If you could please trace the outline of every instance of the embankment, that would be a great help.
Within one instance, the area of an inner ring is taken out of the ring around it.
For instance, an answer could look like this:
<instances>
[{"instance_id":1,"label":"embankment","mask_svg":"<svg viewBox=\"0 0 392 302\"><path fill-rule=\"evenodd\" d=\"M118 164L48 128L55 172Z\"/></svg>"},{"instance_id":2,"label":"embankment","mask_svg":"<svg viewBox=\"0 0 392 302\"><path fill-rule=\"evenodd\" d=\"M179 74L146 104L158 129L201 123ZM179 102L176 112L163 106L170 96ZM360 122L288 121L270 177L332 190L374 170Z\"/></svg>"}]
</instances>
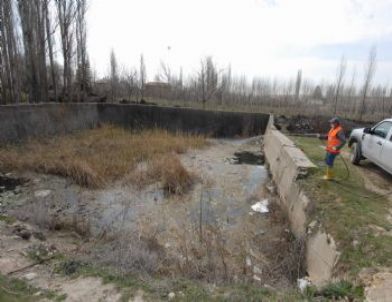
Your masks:
<instances>
[{"instance_id":1,"label":"embankment","mask_svg":"<svg viewBox=\"0 0 392 302\"><path fill-rule=\"evenodd\" d=\"M338 258L338 253L333 238L322 230L322 227L315 221L311 221L311 214L315 204L316 200L309 199L299 183L299 179L305 179L310 170L316 167L298 147L285 135L275 128L272 115L265 134L264 143L264 148L265 156L269 166L272 177L278 189L282 209L286 212L293 232L297 239L303 240L306 245L306 266L309 277L315 285L321 286L327 283L332 277L334 267Z\"/></svg>"},{"instance_id":2,"label":"embankment","mask_svg":"<svg viewBox=\"0 0 392 302\"><path fill-rule=\"evenodd\" d=\"M269 115L263 114L242 113L198 110L185 108L177 108L140 105L98 104L39 104L35 105L20 105L0 106L0 144L17 142L28 138L58 135L69 133L74 131L93 128L102 123L110 123L135 129L140 129L156 127L166 129L170 131L181 131L189 133L206 134L216 137L230 137L241 136L245 137L263 134L268 123Z\"/></svg>"}]
</instances>

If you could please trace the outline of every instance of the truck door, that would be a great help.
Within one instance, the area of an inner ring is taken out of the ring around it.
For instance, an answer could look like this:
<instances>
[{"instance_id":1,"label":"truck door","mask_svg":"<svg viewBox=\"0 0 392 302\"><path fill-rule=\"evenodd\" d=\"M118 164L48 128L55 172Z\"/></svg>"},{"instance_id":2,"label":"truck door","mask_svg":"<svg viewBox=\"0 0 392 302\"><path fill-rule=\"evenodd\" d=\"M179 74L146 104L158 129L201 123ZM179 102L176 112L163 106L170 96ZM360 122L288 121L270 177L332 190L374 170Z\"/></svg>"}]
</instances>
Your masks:
<instances>
[{"instance_id":1,"label":"truck door","mask_svg":"<svg viewBox=\"0 0 392 302\"><path fill-rule=\"evenodd\" d=\"M367 158L376 163L380 165L382 164L381 162L382 150L385 143L392 127L392 122L385 121L387 122L382 122L376 126L372 130L372 134L365 134L363 140L363 148L364 154Z\"/></svg>"},{"instance_id":2,"label":"truck door","mask_svg":"<svg viewBox=\"0 0 392 302\"><path fill-rule=\"evenodd\" d=\"M392 173L392 129L390 129L389 134L386 139L384 143L381 155L381 164L384 169L390 173Z\"/></svg>"}]
</instances>

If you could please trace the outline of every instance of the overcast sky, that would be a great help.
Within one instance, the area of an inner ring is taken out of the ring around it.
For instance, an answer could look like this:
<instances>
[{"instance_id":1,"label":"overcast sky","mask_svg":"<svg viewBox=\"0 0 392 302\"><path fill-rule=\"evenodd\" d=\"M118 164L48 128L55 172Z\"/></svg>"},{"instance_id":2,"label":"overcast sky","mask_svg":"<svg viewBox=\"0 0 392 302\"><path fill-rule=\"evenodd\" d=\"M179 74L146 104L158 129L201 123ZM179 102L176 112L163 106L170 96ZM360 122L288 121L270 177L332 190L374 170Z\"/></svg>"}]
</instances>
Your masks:
<instances>
[{"instance_id":1,"label":"overcast sky","mask_svg":"<svg viewBox=\"0 0 392 302\"><path fill-rule=\"evenodd\" d=\"M90 0L89 15L89 51L92 64L98 71L100 75L107 73L110 52L113 47L120 65L137 66L141 52L145 57L149 79L152 80L162 60L169 63L174 71L184 68L184 73L191 73L197 70L201 57L211 55L221 68L231 64L234 74L241 75L288 79L295 76L298 69L302 69L305 77L318 81L334 79L340 57L344 54L349 63L347 81L355 65L360 82L365 62L372 44L377 46L377 65L376 82L383 84L392 84L392 0Z\"/></svg>"}]
</instances>

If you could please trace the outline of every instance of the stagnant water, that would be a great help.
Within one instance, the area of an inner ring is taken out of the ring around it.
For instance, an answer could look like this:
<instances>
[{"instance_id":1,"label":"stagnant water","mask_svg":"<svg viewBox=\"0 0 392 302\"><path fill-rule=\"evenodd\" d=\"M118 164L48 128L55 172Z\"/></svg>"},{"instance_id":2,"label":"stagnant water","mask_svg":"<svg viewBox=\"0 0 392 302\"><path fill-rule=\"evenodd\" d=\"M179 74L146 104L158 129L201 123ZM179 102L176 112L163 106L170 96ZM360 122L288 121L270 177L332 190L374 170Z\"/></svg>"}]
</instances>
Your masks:
<instances>
[{"instance_id":1,"label":"stagnant water","mask_svg":"<svg viewBox=\"0 0 392 302\"><path fill-rule=\"evenodd\" d=\"M252 140L212 140L212 144L209 148L190 152L182 156L181 160L186 168L200 179L187 195L167 197L158 183L138 191L129 187L119 186L101 191L91 198L95 199L94 205L97 209L93 210L98 214L93 225L95 232L99 233L103 230L127 226L132 229L139 222L141 217L146 215L150 218L155 216L162 217L164 211L175 218L177 214L179 219L190 219L190 223L199 223L201 216L204 223L211 224L222 223L232 227L243 215L248 218L251 204L263 198L263 188L268 178L268 173L264 166L259 164L263 162L260 152L261 147L259 143Z\"/></svg>"},{"instance_id":2,"label":"stagnant water","mask_svg":"<svg viewBox=\"0 0 392 302\"><path fill-rule=\"evenodd\" d=\"M0 174L0 194L5 192L14 190L16 187L21 185L25 182L24 180Z\"/></svg>"}]
</instances>

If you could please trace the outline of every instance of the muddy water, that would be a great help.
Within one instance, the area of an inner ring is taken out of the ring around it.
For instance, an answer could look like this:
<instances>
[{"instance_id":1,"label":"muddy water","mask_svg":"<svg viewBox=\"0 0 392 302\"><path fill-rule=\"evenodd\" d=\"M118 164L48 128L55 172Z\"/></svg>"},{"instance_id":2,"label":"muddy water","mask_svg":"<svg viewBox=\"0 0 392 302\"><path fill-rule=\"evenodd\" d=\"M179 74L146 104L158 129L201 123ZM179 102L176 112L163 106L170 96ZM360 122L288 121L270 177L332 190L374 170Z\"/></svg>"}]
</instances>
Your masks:
<instances>
[{"instance_id":1,"label":"muddy water","mask_svg":"<svg viewBox=\"0 0 392 302\"><path fill-rule=\"evenodd\" d=\"M0 194L7 191L11 191L15 189L18 186L22 185L24 181L21 179L19 179L0 174Z\"/></svg>"},{"instance_id":2,"label":"muddy water","mask_svg":"<svg viewBox=\"0 0 392 302\"><path fill-rule=\"evenodd\" d=\"M182 196L166 197L158 183L141 190L137 190L120 184L102 191L85 193L84 200L91 200L88 205L94 213L92 226L95 233L121 228L133 229L140 225L141 219L152 219L156 222L161 220L166 221L176 219L184 219L191 224L196 224L202 222L208 224L219 224L225 227L232 227L235 223L240 223L241 219L249 217L251 211L250 206L264 197L263 188L268 178L268 173L264 166L253 164L238 164L235 153L243 150L257 152L261 147L258 141L252 140L211 140L211 146L203 150L192 151L182 156L181 160L185 167L199 179L189 193Z\"/></svg>"}]
</instances>

